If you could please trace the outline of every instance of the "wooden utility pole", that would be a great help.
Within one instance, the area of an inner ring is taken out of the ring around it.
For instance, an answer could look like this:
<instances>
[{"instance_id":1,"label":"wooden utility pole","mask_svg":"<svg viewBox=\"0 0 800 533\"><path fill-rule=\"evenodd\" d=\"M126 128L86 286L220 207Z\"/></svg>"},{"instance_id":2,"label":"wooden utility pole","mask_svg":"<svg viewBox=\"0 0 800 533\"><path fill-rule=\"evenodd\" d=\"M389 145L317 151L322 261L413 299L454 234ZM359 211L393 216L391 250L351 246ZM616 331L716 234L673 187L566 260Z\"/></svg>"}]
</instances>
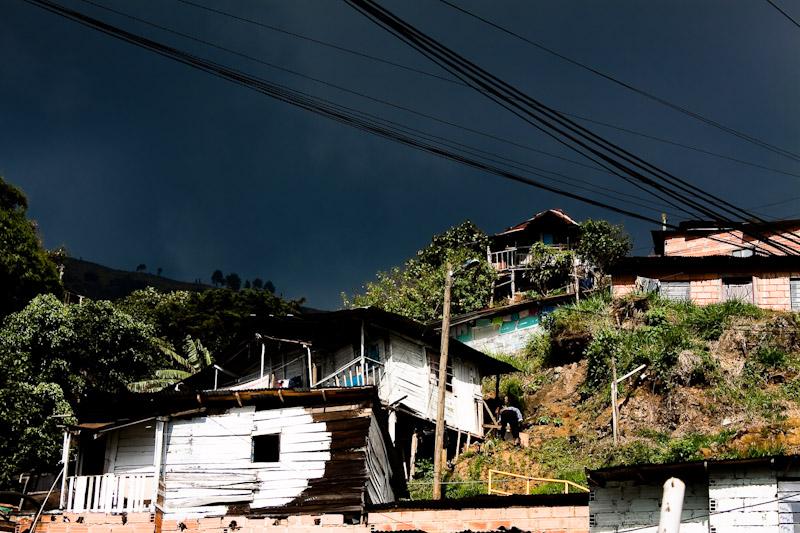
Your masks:
<instances>
[{"instance_id":1,"label":"wooden utility pole","mask_svg":"<svg viewBox=\"0 0 800 533\"><path fill-rule=\"evenodd\" d=\"M441 482L443 446L445 427L445 412L447 369L449 342L451 296L453 280L453 269L449 261L446 265L446 271L444 293L443 315L441 335L438 381L438 396L435 436L434 459L433 490L433 499L438 500L442 498Z\"/></svg>"},{"instance_id":2,"label":"wooden utility pole","mask_svg":"<svg viewBox=\"0 0 800 533\"><path fill-rule=\"evenodd\" d=\"M612 378L611 389L612 417L612 423L613 443L615 447L618 443L618 410L617 395L618 385L616 367L615 358L612 354L611 361Z\"/></svg>"}]
</instances>

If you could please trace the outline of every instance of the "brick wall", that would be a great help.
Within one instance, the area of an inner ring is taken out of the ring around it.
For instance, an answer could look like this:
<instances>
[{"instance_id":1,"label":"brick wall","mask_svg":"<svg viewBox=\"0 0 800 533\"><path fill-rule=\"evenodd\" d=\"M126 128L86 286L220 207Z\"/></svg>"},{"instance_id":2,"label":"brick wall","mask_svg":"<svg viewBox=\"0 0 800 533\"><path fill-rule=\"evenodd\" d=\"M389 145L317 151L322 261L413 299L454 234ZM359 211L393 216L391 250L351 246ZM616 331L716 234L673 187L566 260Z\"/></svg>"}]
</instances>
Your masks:
<instances>
[{"instance_id":1,"label":"brick wall","mask_svg":"<svg viewBox=\"0 0 800 533\"><path fill-rule=\"evenodd\" d=\"M753 275L753 281L754 303L760 307L766 309L785 311L791 310L790 289L790 278L800 276L800 273L785 272L783 273L760 273ZM703 275L671 275L668 279L674 281L690 281L690 297L693 302L699 305L706 305L720 302L722 297L722 273L712 273ZM635 291L635 276L621 276L613 277L612 284L612 293L614 297L624 296Z\"/></svg>"},{"instance_id":2,"label":"brick wall","mask_svg":"<svg viewBox=\"0 0 800 533\"><path fill-rule=\"evenodd\" d=\"M781 255L786 253L770 245L765 245L748 237L744 238L741 231L722 232L708 236L699 236L695 237L677 236L666 238L664 242L664 256L697 256L720 255L731 255L732 251L756 245L761 249ZM800 233L800 227L778 234L769 234L769 239L776 243L800 251L800 247L797 242L797 238L791 235L790 231Z\"/></svg>"},{"instance_id":3,"label":"brick wall","mask_svg":"<svg viewBox=\"0 0 800 533\"><path fill-rule=\"evenodd\" d=\"M536 507L483 508L454 510L402 510L373 512L369 513L369 524L377 531L396 531L414 529L420 529L429 533L446 533L462 531L468 529L475 531L496 530L501 527L508 528L515 527L524 531L539 532L562 532L567 533L588 532L588 508L584 506L543 506Z\"/></svg>"},{"instance_id":4,"label":"brick wall","mask_svg":"<svg viewBox=\"0 0 800 533\"><path fill-rule=\"evenodd\" d=\"M263 518L257 519L235 516L208 518L176 519L168 518L162 519L161 528L162 533L369 533L376 531L422 530L431 533L453 533L470 529L474 531L487 531L514 527L530 532L588 533L588 508L584 505L565 505L561 506L529 506L465 509L410 510L402 509L369 512L366 524L345 524L343 515L339 514L289 516L282 519ZM148 513L135 513L127 515L127 523L123 524L121 515L94 513L75 514L74 513L44 515L36 529L36 533L155 533L155 518ZM17 531L22 532L30 526L31 517L19 519ZM77 523L78 516L83 516L83 523ZM236 522L234 530L231 526L232 521Z\"/></svg>"}]
</instances>

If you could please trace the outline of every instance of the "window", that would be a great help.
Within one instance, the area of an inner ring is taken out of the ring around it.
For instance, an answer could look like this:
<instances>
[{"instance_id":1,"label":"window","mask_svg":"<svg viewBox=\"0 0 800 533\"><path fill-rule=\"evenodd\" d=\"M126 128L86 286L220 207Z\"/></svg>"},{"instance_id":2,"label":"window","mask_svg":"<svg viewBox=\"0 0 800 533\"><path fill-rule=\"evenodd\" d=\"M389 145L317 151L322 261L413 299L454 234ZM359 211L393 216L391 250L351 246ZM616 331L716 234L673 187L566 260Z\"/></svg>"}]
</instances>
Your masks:
<instances>
[{"instance_id":1,"label":"window","mask_svg":"<svg viewBox=\"0 0 800 533\"><path fill-rule=\"evenodd\" d=\"M688 301L690 298L690 281L661 281L660 283L660 294L666 299L674 301Z\"/></svg>"},{"instance_id":2,"label":"window","mask_svg":"<svg viewBox=\"0 0 800 533\"><path fill-rule=\"evenodd\" d=\"M790 278L790 290L791 308L794 312L800 310L800 278Z\"/></svg>"},{"instance_id":3,"label":"window","mask_svg":"<svg viewBox=\"0 0 800 533\"><path fill-rule=\"evenodd\" d=\"M753 303L754 299L752 277L733 277L722 279L723 288L722 296L723 301L737 300L749 303Z\"/></svg>"},{"instance_id":4,"label":"window","mask_svg":"<svg viewBox=\"0 0 800 533\"><path fill-rule=\"evenodd\" d=\"M433 386L438 388L439 382L439 354L428 352L428 361L431 374L431 382ZM452 358L448 357L446 376L446 391L451 392L453 391L452 380L453 382L453 375Z\"/></svg>"},{"instance_id":5,"label":"window","mask_svg":"<svg viewBox=\"0 0 800 533\"><path fill-rule=\"evenodd\" d=\"M269 434L265 435L252 436L252 462L278 462L280 457L280 434Z\"/></svg>"},{"instance_id":6,"label":"window","mask_svg":"<svg viewBox=\"0 0 800 533\"><path fill-rule=\"evenodd\" d=\"M731 254L734 257L752 257L754 254L754 250L751 248L741 248L732 251Z\"/></svg>"}]
</instances>

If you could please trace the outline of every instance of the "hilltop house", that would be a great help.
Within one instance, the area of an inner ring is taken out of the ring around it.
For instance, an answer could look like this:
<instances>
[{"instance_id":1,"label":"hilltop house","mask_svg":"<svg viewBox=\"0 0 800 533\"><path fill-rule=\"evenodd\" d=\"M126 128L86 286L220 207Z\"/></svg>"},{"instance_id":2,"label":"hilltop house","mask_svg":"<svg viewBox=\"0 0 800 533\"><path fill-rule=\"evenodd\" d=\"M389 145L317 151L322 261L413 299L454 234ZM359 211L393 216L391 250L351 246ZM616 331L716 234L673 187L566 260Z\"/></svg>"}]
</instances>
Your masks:
<instances>
[{"instance_id":1,"label":"hilltop house","mask_svg":"<svg viewBox=\"0 0 800 533\"><path fill-rule=\"evenodd\" d=\"M592 533L627 531L657 532L663 483L670 477L676 477L686 484L680 532L715 533L743 531L776 532L800 531L800 456L777 456L770 457L724 460L713 460L657 465L637 465L608 468L587 472L591 488L589 499L589 525Z\"/></svg>"},{"instance_id":2,"label":"hilltop house","mask_svg":"<svg viewBox=\"0 0 800 533\"><path fill-rule=\"evenodd\" d=\"M102 514L156 512L164 519L254 513L269 516L334 512L360 516L367 504L389 503L405 494L405 482L390 439L385 429L385 413L370 386L344 389L300 391L275 389L168 392L124 395L85 402L80 406L78 425L64 435L64 458L69 458L73 435L77 444L77 460L73 474L63 477L60 507L68 512Z\"/></svg>"},{"instance_id":3,"label":"hilltop house","mask_svg":"<svg viewBox=\"0 0 800 533\"><path fill-rule=\"evenodd\" d=\"M512 297L516 294L530 289L523 274L531 268L529 264L531 246L536 243L541 243L561 249L570 249L577 243L579 232L579 224L560 209L549 209L536 214L531 218L490 237L490 242L487 252L487 259L497 272L498 279L494 289L498 296L506 295Z\"/></svg>"},{"instance_id":4,"label":"hilltop house","mask_svg":"<svg viewBox=\"0 0 800 533\"><path fill-rule=\"evenodd\" d=\"M701 305L735 299L753 303L764 308L779 310L800 310L800 257L774 245L778 244L795 252L800 252L800 220L785 220L763 224L747 223L747 236L739 229L726 228L712 222L696 221L681 222L676 230L660 230L652 232L656 256L624 258L611 269L613 295L619 296L639 290L657 290L667 298L692 301ZM762 240L749 236L758 235Z\"/></svg>"}]
</instances>

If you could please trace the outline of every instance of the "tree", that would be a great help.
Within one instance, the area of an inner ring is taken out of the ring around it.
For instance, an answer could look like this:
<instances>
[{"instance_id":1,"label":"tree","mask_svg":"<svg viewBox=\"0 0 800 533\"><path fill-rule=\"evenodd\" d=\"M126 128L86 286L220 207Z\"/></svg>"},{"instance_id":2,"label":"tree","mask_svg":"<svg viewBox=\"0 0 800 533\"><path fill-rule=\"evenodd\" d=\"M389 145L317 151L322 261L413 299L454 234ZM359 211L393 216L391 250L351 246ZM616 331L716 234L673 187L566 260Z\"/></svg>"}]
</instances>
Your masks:
<instances>
[{"instance_id":1,"label":"tree","mask_svg":"<svg viewBox=\"0 0 800 533\"><path fill-rule=\"evenodd\" d=\"M136 270L137 274L139 272L145 272L147 268L146 266L147 265L142 263L142 264L137 265Z\"/></svg>"},{"instance_id":2,"label":"tree","mask_svg":"<svg viewBox=\"0 0 800 533\"><path fill-rule=\"evenodd\" d=\"M580 225L579 240L575 250L580 257L592 263L603 273L611 266L629 253L632 247L632 240L621 225L614 225L604 220L596 220L588 219Z\"/></svg>"},{"instance_id":3,"label":"tree","mask_svg":"<svg viewBox=\"0 0 800 533\"><path fill-rule=\"evenodd\" d=\"M289 313L297 313L299 302L285 300L265 291L246 290L237 292L226 289L211 289L200 292L179 291L161 292L152 288L137 291L115 303L120 310L150 324L154 329L156 336L163 338L175 346L181 345L186 335L198 340L214 354L224 354L244 337L259 317L280 316Z\"/></svg>"},{"instance_id":4,"label":"tree","mask_svg":"<svg viewBox=\"0 0 800 533\"><path fill-rule=\"evenodd\" d=\"M225 276L221 270L215 270L212 274L211 278L212 284L216 287L222 286L225 281Z\"/></svg>"},{"instance_id":5,"label":"tree","mask_svg":"<svg viewBox=\"0 0 800 533\"><path fill-rule=\"evenodd\" d=\"M162 267L158 267L157 270L157 276L161 276L163 271Z\"/></svg>"},{"instance_id":6,"label":"tree","mask_svg":"<svg viewBox=\"0 0 800 533\"><path fill-rule=\"evenodd\" d=\"M465 222L433 237L431 243L419 251L401 267L396 267L387 272L378 272L376 280L365 285L364 292L349 298L343 295L345 306L374 306L422 321L441 317L446 262L450 262L455 267L470 259L478 259L478 265L455 276L452 294L452 313L457 314L484 308L490 300L495 272L486 260L485 250L488 243L488 237L470 221Z\"/></svg>"},{"instance_id":7,"label":"tree","mask_svg":"<svg viewBox=\"0 0 800 533\"><path fill-rule=\"evenodd\" d=\"M527 259L527 264L529 268L523 271L522 275L529 280L534 291L539 295L545 295L552 290L564 287L569 284L573 262L573 252L564 251L537 241L531 247Z\"/></svg>"},{"instance_id":8,"label":"tree","mask_svg":"<svg viewBox=\"0 0 800 533\"><path fill-rule=\"evenodd\" d=\"M251 288L251 284L250 280L246 280L244 284L244 288L246 289L250 289Z\"/></svg>"},{"instance_id":9,"label":"tree","mask_svg":"<svg viewBox=\"0 0 800 533\"><path fill-rule=\"evenodd\" d=\"M51 293L60 297L63 293L57 266L50 256L43 248L34 223L26 218L27 200L23 192L0 178L0 317L23 308L37 294Z\"/></svg>"},{"instance_id":10,"label":"tree","mask_svg":"<svg viewBox=\"0 0 800 533\"><path fill-rule=\"evenodd\" d=\"M234 273L229 273L225 278L225 286L229 289L235 291L240 290L241 286L241 279L238 274Z\"/></svg>"},{"instance_id":11,"label":"tree","mask_svg":"<svg viewBox=\"0 0 800 533\"><path fill-rule=\"evenodd\" d=\"M264 284L264 290L272 294L275 294L276 290L275 286L271 280L267 280Z\"/></svg>"},{"instance_id":12,"label":"tree","mask_svg":"<svg viewBox=\"0 0 800 533\"><path fill-rule=\"evenodd\" d=\"M52 295L36 296L24 309L5 318L0 329L0 363L4 370L0 375L0 485L8 485L11 479L23 469L49 470L54 467L59 455L61 434L54 423L69 423L71 419L53 419L52 415L66 415L92 391L117 392L125 389L128 382L150 375L154 368L164 365L163 357L153 344L153 328L117 309L108 301L88 301L81 305L65 305Z\"/></svg>"},{"instance_id":13,"label":"tree","mask_svg":"<svg viewBox=\"0 0 800 533\"><path fill-rule=\"evenodd\" d=\"M203 346L199 340L194 340L188 334L183 341L183 354L179 354L168 341L160 340L157 344L161 350L168 358L173 366L156 370L150 378L128 384L129 389L134 392L154 392L187 378L213 364L213 358L209 350Z\"/></svg>"},{"instance_id":14,"label":"tree","mask_svg":"<svg viewBox=\"0 0 800 533\"><path fill-rule=\"evenodd\" d=\"M252 288L257 289L255 290L260 290L264 287L264 283L262 279L260 278L255 278L252 283Z\"/></svg>"}]
</instances>

